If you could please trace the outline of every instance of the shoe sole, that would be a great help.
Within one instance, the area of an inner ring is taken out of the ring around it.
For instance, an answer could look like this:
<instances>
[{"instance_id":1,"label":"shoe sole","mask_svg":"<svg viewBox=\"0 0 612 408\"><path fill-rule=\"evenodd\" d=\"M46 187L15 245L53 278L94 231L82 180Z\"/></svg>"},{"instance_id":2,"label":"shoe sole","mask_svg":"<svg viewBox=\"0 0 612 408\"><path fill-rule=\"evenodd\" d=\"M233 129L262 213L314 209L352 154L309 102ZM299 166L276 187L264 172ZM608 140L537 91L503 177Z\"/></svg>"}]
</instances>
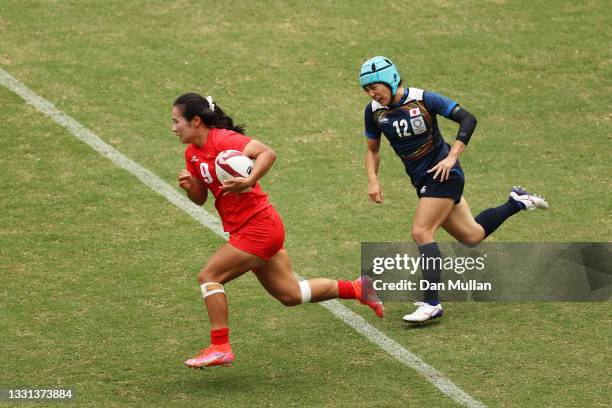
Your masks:
<instances>
[{"instance_id":1,"label":"shoe sole","mask_svg":"<svg viewBox=\"0 0 612 408\"><path fill-rule=\"evenodd\" d=\"M219 363L215 363L214 360L205 364L198 366L187 365L187 367L195 369L200 369L214 367L218 366L223 367L231 367L233 363L233 357L230 361L226 361Z\"/></svg>"},{"instance_id":2,"label":"shoe sole","mask_svg":"<svg viewBox=\"0 0 612 408\"><path fill-rule=\"evenodd\" d=\"M411 324L422 324L432 320L437 319L443 316L443 312L441 312L441 313L435 316L433 316L428 319L421 321L413 321L402 319L405 322Z\"/></svg>"},{"instance_id":3,"label":"shoe sole","mask_svg":"<svg viewBox=\"0 0 612 408\"><path fill-rule=\"evenodd\" d=\"M233 362L226 362L228 363L215 364L209 365L195 366L191 366L187 365L188 368L195 369L201 369L217 367L231 367L233 366Z\"/></svg>"},{"instance_id":4,"label":"shoe sole","mask_svg":"<svg viewBox=\"0 0 612 408\"><path fill-rule=\"evenodd\" d=\"M376 316L382 319L383 318L384 318L385 313L385 309L383 305L381 303L381 310L380 308L381 312L379 316L379 314L375 312Z\"/></svg>"},{"instance_id":5,"label":"shoe sole","mask_svg":"<svg viewBox=\"0 0 612 408\"><path fill-rule=\"evenodd\" d=\"M206 366L197 367L197 368L201 369L217 367L230 368L234 365L233 364L232 362L227 362L229 363L216 364L208 366L204 365Z\"/></svg>"},{"instance_id":6,"label":"shoe sole","mask_svg":"<svg viewBox=\"0 0 612 408\"><path fill-rule=\"evenodd\" d=\"M361 303L369 307L375 314L378 318L384 318L385 312L385 308L381 301L380 306L380 316L377 312L375 308L374 308L370 305L363 303Z\"/></svg>"}]
</instances>

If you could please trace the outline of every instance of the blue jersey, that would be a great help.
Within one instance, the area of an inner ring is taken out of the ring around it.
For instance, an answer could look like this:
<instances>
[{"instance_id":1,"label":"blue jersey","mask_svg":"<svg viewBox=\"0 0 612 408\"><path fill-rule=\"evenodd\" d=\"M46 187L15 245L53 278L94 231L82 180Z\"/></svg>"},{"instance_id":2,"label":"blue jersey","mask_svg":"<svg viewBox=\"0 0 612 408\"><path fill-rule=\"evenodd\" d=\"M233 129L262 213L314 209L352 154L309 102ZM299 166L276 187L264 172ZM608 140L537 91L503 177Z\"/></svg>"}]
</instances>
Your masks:
<instances>
[{"instance_id":1,"label":"blue jersey","mask_svg":"<svg viewBox=\"0 0 612 408\"><path fill-rule=\"evenodd\" d=\"M445 142L439 129L436 116L441 115L448 118L454 107L459 104L445 96L415 88L406 88L400 103L386 107L373 100L365 107L365 135L371 139L380 139L381 133L385 135L394 151L400 158L404 164L406 172L410 177L414 186L420 185L427 170L446 157L449 152L449 147ZM455 168L461 171L458 160Z\"/></svg>"}]
</instances>

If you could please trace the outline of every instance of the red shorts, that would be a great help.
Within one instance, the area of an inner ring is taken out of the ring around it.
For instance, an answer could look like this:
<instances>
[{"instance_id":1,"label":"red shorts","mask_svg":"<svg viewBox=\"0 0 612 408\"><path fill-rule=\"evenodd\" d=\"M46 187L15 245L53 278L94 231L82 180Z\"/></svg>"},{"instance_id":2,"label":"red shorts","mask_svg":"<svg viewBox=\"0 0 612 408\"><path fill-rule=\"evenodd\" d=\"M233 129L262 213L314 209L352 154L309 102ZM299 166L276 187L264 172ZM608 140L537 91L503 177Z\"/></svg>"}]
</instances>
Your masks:
<instances>
[{"instance_id":1,"label":"red shorts","mask_svg":"<svg viewBox=\"0 0 612 408\"><path fill-rule=\"evenodd\" d=\"M230 233L229 243L233 246L243 251L257 256L267 261L279 251L283 248L285 235L284 227L281 217L271 205L270 207L258 212L237 230Z\"/></svg>"}]
</instances>

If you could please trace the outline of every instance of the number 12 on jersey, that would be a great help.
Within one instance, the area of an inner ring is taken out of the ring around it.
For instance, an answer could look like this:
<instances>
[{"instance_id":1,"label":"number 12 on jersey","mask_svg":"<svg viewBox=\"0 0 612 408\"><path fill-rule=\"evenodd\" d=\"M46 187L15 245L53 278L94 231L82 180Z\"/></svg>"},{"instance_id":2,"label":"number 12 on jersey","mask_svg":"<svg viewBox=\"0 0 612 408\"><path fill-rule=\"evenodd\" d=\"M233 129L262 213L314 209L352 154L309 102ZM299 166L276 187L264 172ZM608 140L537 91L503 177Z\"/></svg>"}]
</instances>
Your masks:
<instances>
[{"instance_id":1,"label":"number 12 on jersey","mask_svg":"<svg viewBox=\"0 0 612 408\"><path fill-rule=\"evenodd\" d=\"M403 137L410 136L411 134L408 127L408 121L405 119L401 119L398 124L398 121L393 121L393 125L396 130L398 137ZM401 127L403 129L400 129L400 125Z\"/></svg>"}]
</instances>

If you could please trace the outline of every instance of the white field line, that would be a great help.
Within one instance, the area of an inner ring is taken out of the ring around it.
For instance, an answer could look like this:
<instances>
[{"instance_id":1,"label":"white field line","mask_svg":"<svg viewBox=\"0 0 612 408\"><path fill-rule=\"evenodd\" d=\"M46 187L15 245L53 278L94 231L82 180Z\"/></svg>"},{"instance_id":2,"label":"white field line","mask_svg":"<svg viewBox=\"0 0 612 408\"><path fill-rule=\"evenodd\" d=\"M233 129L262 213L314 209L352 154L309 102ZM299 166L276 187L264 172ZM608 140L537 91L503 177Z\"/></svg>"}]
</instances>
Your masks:
<instances>
[{"instance_id":1,"label":"white field line","mask_svg":"<svg viewBox=\"0 0 612 408\"><path fill-rule=\"evenodd\" d=\"M227 240L227 234L223 232L219 220L191 201L156 175L127 157L106 143L102 139L69 116L55 108L53 104L35 93L1 68L0 69L0 84L7 88L24 99L26 103L43 113L65 128L74 136L120 167L137 177L140 181L154 191L162 196L223 239ZM485 407L485 405L473 398L431 366L371 325L362 318L335 300L319 303L341 320L396 359L416 371L431 383L443 393L458 403L470 407Z\"/></svg>"}]
</instances>

